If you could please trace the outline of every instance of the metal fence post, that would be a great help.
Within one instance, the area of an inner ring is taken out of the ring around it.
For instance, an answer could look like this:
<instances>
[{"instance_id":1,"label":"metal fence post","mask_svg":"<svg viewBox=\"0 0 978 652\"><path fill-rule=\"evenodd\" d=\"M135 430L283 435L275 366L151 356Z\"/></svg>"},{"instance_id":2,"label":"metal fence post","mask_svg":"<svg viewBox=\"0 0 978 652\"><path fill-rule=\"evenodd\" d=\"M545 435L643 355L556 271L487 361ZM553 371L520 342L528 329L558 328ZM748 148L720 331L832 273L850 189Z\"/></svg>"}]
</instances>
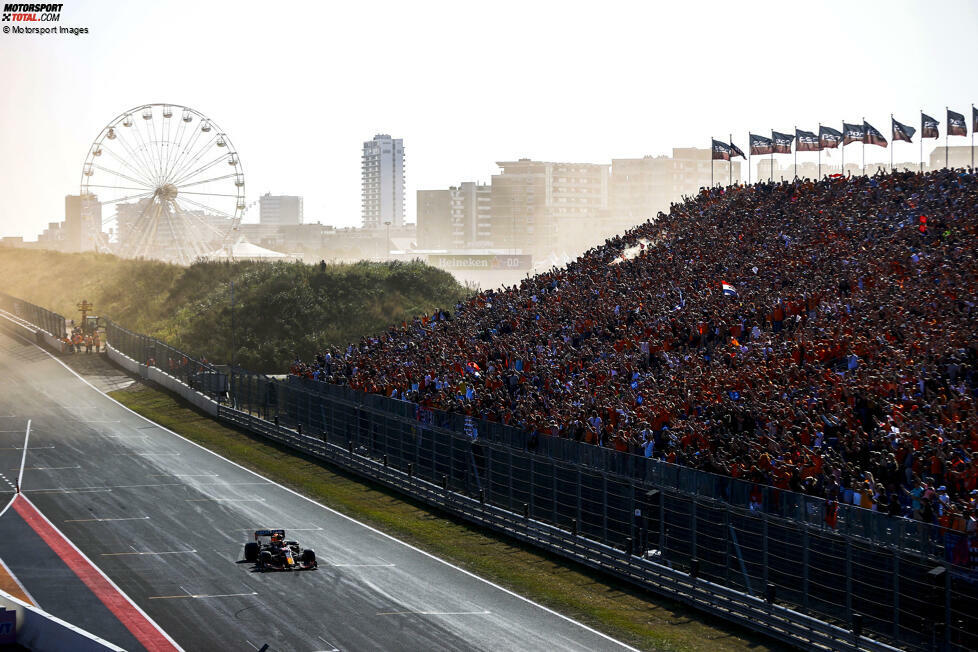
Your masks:
<instances>
[{"instance_id":1,"label":"metal fence post","mask_svg":"<svg viewBox=\"0 0 978 652\"><path fill-rule=\"evenodd\" d=\"M492 473L492 457L493 449L488 445L484 446L485 458L486 480L485 484L486 492L486 498L490 503L494 503L492 489L493 476ZM432 470L434 474L434 468Z\"/></svg>"},{"instance_id":2,"label":"metal fence post","mask_svg":"<svg viewBox=\"0 0 978 652\"><path fill-rule=\"evenodd\" d=\"M582 470L579 464L577 470L576 497L576 517L579 529L583 525L582 514Z\"/></svg>"},{"instance_id":3,"label":"metal fence post","mask_svg":"<svg viewBox=\"0 0 978 652\"><path fill-rule=\"evenodd\" d=\"M658 534L659 540L659 550L663 563L665 560L666 541L665 536L665 491L661 488L658 493L659 499L659 530Z\"/></svg>"},{"instance_id":4,"label":"metal fence post","mask_svg":"<svg viewBox=\"0 0 978 652\"><path fill-rule=\"evenodd\" d=\"M608 502L607 479L607 474L604 470L602 473L602 518L603 541L607 543L609 541L608 536Z\"/></svg>"},{"instance_id":5,"label":"metal fence post","mask_svg":"<svg viewBox=\"0 0 978 652\"><path fill-rule=\"evenodd\" d=\"M900 601L899 560L899 551L893 551L893 591L894 599L893 603L894 607L893 612L893 635L895 639L899 639Z\"/></svg>"},{"instance_id":6,"label":"metal fence post","mask_svg":"<svg viewBox=\"0 0 978 652\"><path fill-rule=\"evenodd\" d=\"M730 575L730 570L731 552L730 548L731 544L730 531L730 509L724 509L724 531L725 535L724 539L725 543L725 560L724 581L726 586L731 586Z\"/></svg>"},{"instance_id":7,"label":"metal fence post","mask_svg":"<svg viewBox=\"0 0 978 652\"><path fill-rule=\"evenodd\" d=\"M691 501L690 514L690 528L691 550L691 557L695 559L698 557L697 552L697 505L698 501L696 497L694 496Z\"/></svg>"},{"instance_id":8,"label":"metal fence post","mask_svg":"<svg viewBox=\"0 0 978 652\"><path fill-rule=\"evenodd\" d=\"M535 493L534 489L535 485L534 473L535 465L534 455L529 455L529 507L531 518L536 518L535 513L535 501L534 499Z\"/></svg>"},{"instance_id":9,"label":"metal fence post","mask_svg":"<svg viewBox=\"0 0 978 652\"><path fill-rule=\"evenodd\" d=\"M551 487L552 491L551 495L552 499L552 521L555 525L558 524L558 509L556 467L556 462L552 459L550 460L551 478Z\"/></svg>"},{"instance_id":10,"label":"metal fence post","mask_svg":"<svg viewBox=\"0 0 978 652\"><path fill-rule=\"evenodd\" d=\"M513 500L513 450L511 447L508 451L508 489L509 509L512 510L515 508L515 504Z\"/></svg>"},{"instance_id":11,"label":"metal fence post","mask_svg":"<svg viewBox=\"0 0 978 652\"><path fill-rule=\"evenodd\" d=\"M846 536L846 603L845 605L847 622L851 623L852 619L852 559L851 540L849 536Z\"/></svg>"},{"instance_id":12,"label":"metal fence post","mask_svg":"<svg viewBox=\"0 0 978 652\"><path fill-rule=\"evenodd\" d=\"M768 516L766 512L762 512L762 555L763 577L763 581L766 588L768 581Z\"/></svg>"},{"instance_id":13,"label":"metal fence post","mask_svg":"<svg viewBox=\"0 0 978 652\"><path fill-rule=\"evenodd\" d=\"M809 527L806 523L803 527L803 545L802 554L803 558L802 563L803 581L802 594L803 608L807 614L809 605L809 588L810 566L810 557L809 555L810 541Z\"/></svg>"}]
</instances>

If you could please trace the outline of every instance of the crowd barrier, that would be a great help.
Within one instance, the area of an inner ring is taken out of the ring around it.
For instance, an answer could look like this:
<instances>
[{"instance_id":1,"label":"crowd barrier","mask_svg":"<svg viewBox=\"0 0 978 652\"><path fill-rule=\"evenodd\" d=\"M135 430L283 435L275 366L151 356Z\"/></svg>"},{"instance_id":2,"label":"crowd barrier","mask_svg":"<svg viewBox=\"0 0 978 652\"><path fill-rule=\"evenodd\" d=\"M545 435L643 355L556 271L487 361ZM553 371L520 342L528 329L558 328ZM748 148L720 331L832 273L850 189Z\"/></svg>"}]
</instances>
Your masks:
<instances>
[{"instance_id":1,"label":"crowd barrier","mask_svg":"<svg viewBox=\"0 0 978 652\"><path fill-rule=\"evenodd\" d=\"M731 503L744 489L734 480L600 449L594 454L545 437L530 440L526 434L505 426L424 410L413 404L295 378L283 381L238 370L228 373L151 338L108 324L109 356L123 367L184 396L212 415L306 453L332 462L497 531L501 531L794 644L821 645L835 649L886 649L882 643L852 636L854 630L914 647L978 649L978 617L970 607L978 596L974 579L939 556L945 543L933 530L912 531L913 521L890 519L882 529L874 512L854 509L839 521L852 524L838 530L826 526L819 511L789 492L765 491L764 504L752 508Z\"/></svg>"},{"instance_id":2,"label":"crowd barrier","mask_svg":"<svg viewBox=\"0 0 978 652\"><path fill-rule=\"evenodd\" d=\"M60 339L66 335L65 317L41 307L19 299L0 291L0 309L27 322L59 343L54 348L61 351Z\"/></svg>"}]
</instances>

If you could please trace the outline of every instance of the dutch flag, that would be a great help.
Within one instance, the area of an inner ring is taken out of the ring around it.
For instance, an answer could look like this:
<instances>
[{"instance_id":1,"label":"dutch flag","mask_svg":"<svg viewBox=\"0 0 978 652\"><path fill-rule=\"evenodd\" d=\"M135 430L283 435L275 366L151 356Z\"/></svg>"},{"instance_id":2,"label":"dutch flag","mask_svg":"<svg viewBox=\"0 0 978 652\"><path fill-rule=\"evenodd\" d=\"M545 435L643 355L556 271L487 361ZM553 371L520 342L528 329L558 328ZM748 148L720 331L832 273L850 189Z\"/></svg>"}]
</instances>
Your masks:
<instances>
[{"instance_id":1,"label":"dutch flag","mask_svg":"<svg viewBox=\"0 0 978 652\"><path fill-rule=\"evenodd\" d=\"M726 296L730 296L737 297L738 295L736 288L732 285L724 281L721 282L723 294Z\"/></svg>"}]
</instances>

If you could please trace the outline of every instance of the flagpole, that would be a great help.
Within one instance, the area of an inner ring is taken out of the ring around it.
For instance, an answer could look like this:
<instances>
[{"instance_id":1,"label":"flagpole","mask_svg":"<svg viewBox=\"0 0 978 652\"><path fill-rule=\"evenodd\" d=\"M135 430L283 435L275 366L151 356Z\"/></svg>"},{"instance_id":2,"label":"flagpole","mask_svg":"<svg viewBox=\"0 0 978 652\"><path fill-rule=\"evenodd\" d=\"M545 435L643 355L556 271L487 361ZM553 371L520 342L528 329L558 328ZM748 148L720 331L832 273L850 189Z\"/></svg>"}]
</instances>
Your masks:
<instances>
[{"instance_id":1,"label":"flagpole","mask_svg":"<svg viewBox=\"0 0 978 652\"><path fill-rule=\"evenodd\" d=\"M794 157L794 179L798 179L797 170L797 125L794 125L795 132Z\"/></svg>"},{"instance_id":2,"label":"flagpole","mask_svg":"<svg viewBox=\"0 0 978 652\"><path fill-rule=\"evenodd\" d=\"M866 122L863 116L863 123L862 148L862 175L864 176L866 175L865 160L865 152L866 130L865 126Z\"/></svg>"},{"instance_id":3,"label":"flagpole","mask_svg":"<svg viewBox=\"0 0 978 652\"><path fill-rule=\"evenodd\" d=\"M822 148L820 136L821 130L821 123L818 124L819 130L818 132L819 136L817 153L818 155L818 172L817 172L819 182L821 179L821 150Z\"/></svg>"},{"instance_id":4,"label":"flagpole","mask_svg":"<svg viewBox=\"0 0 978 652\"><path fill-rule=\"evenodd\" d=\"M894 127L893 120L893 115L891 112L891 138L892 140L890 149L891 167L891 175L894 171L894 167L893 150L895 146L896 139L893 127Z\"/></svg>"},{"instance_id":5,"label":"flagpole","mask_svg":"<svg viewBox=\"0 0 978 652\"><path fill-rule=\"evenodd\" d=\"M946 125L945 144L945 168L950 169L949 160L948 142L949 130L949 120L948 116L949 108L950 107L946 106L946 121L948 124Z\"/></svg>"},{"instance_id":6,"label":"flagpole","mask_svg":"<svg viewBox=\"0 0 978 652\"><path fill-rule=\"evenodd\" d=\"M710 153L711 155L711 190L714 184L714 165L713 139L711 135Z\"/></svg>"},{"instance_id":7,"label":"flagpole","mask_svg":"<svg viewBox=\"0 0 978 652\"><path fill-rule=\"evenodd\" d=\"M731 150L731 155L729 161L728 160L729 166L728 164L729 177L728 186L732 186L732 172L733 154ZM728 136L729 140L728 142L732 145L732 133L729 133Z\"/></svg>"},{"instance_id":8,"label":"flagpole","mask_svg":"<svg viewBox=\"0 0 978 652\"><path fill-rule=\"evenodd\" d=\"M769 178L769 182L773 182L773 160L774 146L773 129L772 131L771 150L770 157Z\"/></svg>"},{"instance_id":9,"label":"flagpole","mask_svg":"<svg viewBox=\"0 0 978 652\"><path fill-rule=\"evenodd\" d=\"M921 116L921 126L920 149L920 166L919 171L921 175L923 172L923 142L924 138L923 119L923 115L922 110L920 110Z\"/></svg>"},{"instance_id":10,"label":"flagpole","mask_svg":"<svg viewBox=\"0 0 978 652\"><path fill-rule=\"evenodd\" d=\"M841 162L841 175L844 179L845 175L845 170L844 166L845 162L844 152L845 142L845 123L843 123L843 138L842 142L839 147L841 150L842 155Z\"/></svg>"},{"instance_id":11,"label":"flagpole","mask_svg":"<svg viewBox=\"0 0 978 652\"><path fill-rule=\"evenodd\" d=\"M975 112L975 107L972 103L972 121L971 146L971 168L973 173L974 171L974 126L975 118L974 120Z\"/></svg>"},{"instance_id":12,"label":"flagpole","mask_svg":"<svg viewBox=\"0 0 978 652\"><path fill-rule=\"evenodd\" d=\"M751 164L750 160L751 154L751 149L750 134L749 132L748 147L747 159L748 167L748 185L752 184L751 183Z\"/></svg>"}]
</instances>

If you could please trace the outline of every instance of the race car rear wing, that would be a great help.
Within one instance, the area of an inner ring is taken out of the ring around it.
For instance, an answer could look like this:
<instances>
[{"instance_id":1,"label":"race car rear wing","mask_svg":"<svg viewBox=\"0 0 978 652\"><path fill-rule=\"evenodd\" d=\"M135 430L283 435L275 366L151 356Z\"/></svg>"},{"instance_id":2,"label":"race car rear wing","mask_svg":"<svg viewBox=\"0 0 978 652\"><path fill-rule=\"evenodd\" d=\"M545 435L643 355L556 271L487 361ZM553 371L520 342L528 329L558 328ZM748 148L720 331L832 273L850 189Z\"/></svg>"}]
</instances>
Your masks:
<instances>
[{"instance_id":1,"label":"race car rear wing","mask_svg":"<svg viewBox=\"0 0 978 652\"><path fill-rule=\"evenodd\" d=\"M261 537L270 537L274 534L281 534L284 540L285 533L285 529L265 529L261 530L255 530L254 537L256 541Z\"/></svg>"}]
</instances>

